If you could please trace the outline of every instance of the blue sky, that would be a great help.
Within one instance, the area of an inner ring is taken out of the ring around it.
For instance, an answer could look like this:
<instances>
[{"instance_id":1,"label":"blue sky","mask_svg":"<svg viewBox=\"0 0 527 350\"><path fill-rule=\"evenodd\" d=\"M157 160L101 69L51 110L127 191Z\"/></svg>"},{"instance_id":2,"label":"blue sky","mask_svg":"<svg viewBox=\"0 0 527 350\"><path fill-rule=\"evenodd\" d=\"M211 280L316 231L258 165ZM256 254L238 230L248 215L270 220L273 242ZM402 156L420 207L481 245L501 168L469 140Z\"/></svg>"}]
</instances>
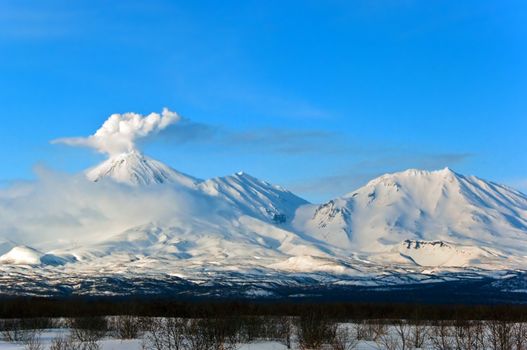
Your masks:
<instances>
[{"instance_id":1,"label":"blue sky","mask_svg":"<svg viewBox=\"0 0 527 350\"><path fill-rule=\"evenodd\" d=\"M0 182L7 183L14 180L34 178L33 167L38 164L61 171L76 172L105 159L92 151L49 144L54 138L91 135L110 114L126 112L151 113L168 107L188 119L187 127L162 134L141 145L144 152L190 174L204 178L228 174L241 170L287 187L316 202L353 190L373 176L410 167L432 169L448 166L462 173L472 174L527 190L527 25L527 4L523 1L233 1L46 1L4 0L0 2Z\"/></svg>"}]
</instances>

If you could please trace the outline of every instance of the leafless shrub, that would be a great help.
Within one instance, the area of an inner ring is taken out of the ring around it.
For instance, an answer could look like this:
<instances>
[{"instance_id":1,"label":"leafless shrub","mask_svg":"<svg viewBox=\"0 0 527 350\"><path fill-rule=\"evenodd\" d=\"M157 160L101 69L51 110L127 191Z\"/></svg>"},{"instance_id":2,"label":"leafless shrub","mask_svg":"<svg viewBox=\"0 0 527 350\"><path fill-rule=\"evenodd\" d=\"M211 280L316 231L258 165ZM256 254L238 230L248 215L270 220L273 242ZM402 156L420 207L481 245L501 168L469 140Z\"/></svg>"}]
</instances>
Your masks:
<instances>
[{"instance_id":1,"label":"leafless shrub","mask_svg":"<svg viewBox=\"0 0 527 350\"><path fill-rule=\"evenodd\" d=\"M267 318L263 317L255 316L243 318L243 324L241 328L240 337L241 341L249 343L261 339L266 339L268 335L267 325L269 322Z\"/></svg>"},{"instance_id":2,"label":"leafless shrub","mask_svg":"<svg viewBox=\"0 0 527 350\"><path fill-rule=\"evenodd\" d=\"M376 341L382 336L386 334L386 325L384 321L380 320L371 320L369 321L357 321L355 324L355 330L356 336L358 340L371 341Z\"/></svg>"},{"instance_id":3,"label":"leafless shrub","mask_svg":"<svg viewBox=\"0 0 527 350\"><path fill-rule=\"evenodd\" d=\"M454 321L453 333L455 344L456 349L461 350L481 350L486 349L486 345L485 328L483 323L479 321L474 321L460 320L455 322Z\"/></svg>"},{"instance_id":4,"label":"leafless shrub","mask_svg":"<svg viewBox=\"0 0 527 350\"><path fill-rule=\"evenodd\" d=\"M38 319L8 319L0 321L1 336L2 340L8 342L12 342L25 343L35 339L33 338L39 337L42 330L48 326L48 322L43 319L42 320Z\"/></svg>"},{"instance_id":5,"label":"leafless shrub","mask_svg":"<svg viewBox=\"0 0 527 350\"><path fill-rule=\"evenodd\" d=\"M305 349L316 350L322 349L325 344L331 344L331 343L335 337L336 329L336 324L322 315L320 314L312 313L300 316L297 321L297 338L300 349L305 350Z\"/></svg>"},{"instance_id":6,"label":"leafless shrub","mask_svg":"<svg viewBox=\"0 0 527 350\"><path fill-rule=\"evenodd\" d=\"M71 331L71 335L73 339L79 342L84 343L95 343L105 337L108 331L108 323L105 317L83 317L81 318L74 318L70 320L69 324Z\"/></svg>"},{"instance_id":7,"label":"leafless shrub","mask_svg":"<svg viewBox=\"0 0 527 350\"><path fill-rule=\"evenodd\" d=\"M283 344L288 348L286 349L291 349L292 343L293 323L291 317L284 316L277 319L277 340Z\"/></svg>"},{"instance_id":8,"label":"leafless shrub","mask_svg":"<svg viewBox=\"0 0 527 350\"><path fill-rule=\"evenodd\" d=\"M513 350L513 332L514 328L512 323L502 320L491 320L486 322L487 335L489 348L493 350Z\"/></svg>"},{"instance_id":9,"label":"leafless shrub","mask_svg":"<svg viewBox=\"0 0 527 350\"><path fill-rule=\"evenodd\" d=\"M144 349L161 350L177 350L184 349L185 339L185 324L182 320L174 318L169 318L165 319L153 319L150 323L148 333L144 340Z\"/></svg>"},{"instance_id":10,"label":"leafless shrub","mask_svg":"<svg viewBox=\"0 0 527 350\"><path fill-rule=\"evenodd\" d=\"M58 337L53 338L50 345L49 350L66 350L70 348L66 346L67 338L66 338L62 336L58 336Z\"/></svg>"},{"instance_id":11,"label":"leafless shrub","mask_svg":"<svg viewBox=\"0 0 527 350\"><path fill-rule=\"evenodd\" d=\"M41 350L44 348L43 347L40 336L40 332L37 332L37 330L32 330L34 331L27 333L27 337L24 341L24 349L27 350Z\"/></svg>"},{"instance_id":12,"label":"leafless shrub","mask_svg":"<svg viewBox=\"0 0 527 350\"><path fill-rule=\"evenodd\" d=\"M290 350L292 343L293 323L291 318L286 316L276 317L263 317L244 317L239 320L240 322L239 341L241 342L248 343L259 340L272 341L276 341L282 343Z\"/></svg>"},{"instance_id":13,"label":"leafless shrub","mask_svg":"<svg viewBox=\"0 0 527 350\"><path fill-rule=\"evenodd\" d=\"M453 333L452 328L450 322L446 321L440 321L431 326L429 332L429 338L432 349L437 350L454 350Z\"/></svg>"},{"instance_id":14,"label":"leafless shrub","mask_svg":"<svg viewBox=\"0 0 527 350\"><path fill-rule=\"evenodd\" d=\"M82 348L81 343L75 342L71 337L59 336L54 338L53 338L50 345L49 350L82 350Z\"/></svg>"},{"instance_id":15,"label":"leafless shrub","mask_svg":"<svg viewBox=\"0 0 527 350\"><path fill-rule=\"evenodd\" d=\"M22 342L25 338L25 332L21 327L20 320L16 319L10 319L6 320L2 320L0 325L1 331L2 340L8 342Z\"/></svg>"},{"instance_id":16,"label":"leafless shrub","mask_svg":"<svg viewBox=\"0 0 527 350\"><path fill-rule=\"evenodd\" d=\"M116 337L120 339L137 339L142 329L142 320L138 317L125 315L123 316L118 316L111 319L109 323L109 327Z\"/></svg>"},{"instance_id":17,"label":"leafless shrub","mask_svg":"<svg viewBox=\"0 0 527 350\"><path fill-rule=\"evenodd\" d=\"M150 327L145 337L143 346L145 349L160 350L229 350L236 349L238 342L239 330L237 322L230 322L233 320L220 318L218 319L209 318L201 319L186 319L169 318L165 319L156 319L151 322Z\"/></svg>"},{"instance_id":18,"label":"leafless shrub","mask_svg":"<svg viewBox=\"0 0 527 350\"><path fill-rule=\"evenodd\" d=\"M513 347L514 350L527 350L527 324L525 323L517 323L513 325L513 333L512 337Z\"/></svg>"},{"instance_id":19,"label":"leafless shrub","mask_svg":"<svg viewBox=\"0 0 527 350\"><path fill-rule=\"evenodd\" d=\"M213 339L211 339L203 329L203 321L198 319L192 319L187 321L186 330L187 338L189 347L187 349L208 350L213 348Z\"/></svg>"},{"instance_id":20,"label":"leafless shrub","mask_svg":"<svg viewBox=\"0 0 527 350\"><path fill-rule=\"evenodd\" d=\"M410 328L411 328L410 333L409 343L412 348L423 348L428 337L429 328L425 321L420 320L416 320L411 323Z\"/></svg>"},{"instance_id":21,"label":"leafless shrub","mask_svg":"<svg viewBox=\"0 0 527 350\"><path fill-rule=\"evenodd\" d=\"M392 329L389 329L385 334L380 337L378 341L383 347L383 349L390 350L406 350L410 348L411 329L406 321L400 320L393 323Z\"/></svg>"},{"instance_id":22,"label":"leafless shrub","mask_svg":"<svg viewBox=\"0 0 527 350\"><path fill-rule=\"evenodd\" d=\"M336 330L334 334L333 341L332 339L331 346L332 350L352 350L356 348L358 343L357 337L354 333L354 328L351 329L345 325L339 325Z\"/></svg>"},{"instance_id":23,"label":"leafless shrub","mask_svg":"<svg viewBox=\"0 0 527 350\"><path fill-rule=\"evenodd\" d=\"M240 324L238 319L232 318L206 318L198 320L201 324L201 329L204 337L210 341L212 345L211 350L233 350L238 347Z\"/></svg>"},{"instance_id":24,"label":"leafless shrub","mask_svg":"<svg viewBox=\"0 0 527 350\"><path fill-rule=\"evenodd\" d=\"M74 318L69 320L70 333L72 344L77 344L80 350L96 350L100 349L99 341L107 335L108 331L108 323L106 317L84 317L80 318Z\"/></svg>"}]
</instances>

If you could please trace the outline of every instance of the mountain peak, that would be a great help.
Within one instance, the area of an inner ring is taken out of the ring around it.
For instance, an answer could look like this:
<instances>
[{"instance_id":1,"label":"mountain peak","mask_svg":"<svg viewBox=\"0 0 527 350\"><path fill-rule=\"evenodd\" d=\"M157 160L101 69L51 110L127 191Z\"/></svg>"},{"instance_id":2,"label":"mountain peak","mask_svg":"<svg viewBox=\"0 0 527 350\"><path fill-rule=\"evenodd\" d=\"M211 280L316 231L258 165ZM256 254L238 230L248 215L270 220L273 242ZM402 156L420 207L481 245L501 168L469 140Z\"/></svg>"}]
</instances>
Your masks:
<instances>
[{"instance_id":1,"label":"mountain peak","mask_svg":"<svg viewBox=\"0 0 527 350\"><path fill-rule=\"evenodd\" d=\"M86 175L88 179L95 182L99 182L108 179L121 183L132 185L147 185L167 183L176 183L190 188L200 181L186 174L181 173L158 161L145 156L137 150L131 151L113 156L99 165L87 171Z\"/></svg>"},{"instance_id":2,"label":"mountain peak","mask_svg":"<svg viewBox=\"0 0 527 350\"><path fill-rule=\"evenodd\" d=\"M444 169L430 171L428 170L415 169L413 168L398 172L384 174L370 181L367 185L369 187L374 187L381 184L392 186L402 181L409 181L413 183L421 180L438 181L445 180L452 181L457 178L458 179L464 177L448 167L442 168Z\"/></svg>"}]
</instances>

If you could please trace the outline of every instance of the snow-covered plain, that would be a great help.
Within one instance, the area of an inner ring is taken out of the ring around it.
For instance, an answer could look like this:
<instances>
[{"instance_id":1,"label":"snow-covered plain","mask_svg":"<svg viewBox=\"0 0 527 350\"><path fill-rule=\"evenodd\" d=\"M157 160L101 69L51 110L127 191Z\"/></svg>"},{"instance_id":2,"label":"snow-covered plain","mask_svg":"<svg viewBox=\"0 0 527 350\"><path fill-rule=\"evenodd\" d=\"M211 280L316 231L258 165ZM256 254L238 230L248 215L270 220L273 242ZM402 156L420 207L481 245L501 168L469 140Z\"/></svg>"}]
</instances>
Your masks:
<instances>
[{"instance_id":1,"label":"snow-covered plain","mask_svg":"<svg viewBox=\"0 0 527 350\"><path fill-rule=\"evenodd\" d=\"M142 339L125 340L111 339L107 338L99 341L100 350L140 350L144 349ZM286 346L277 342L269 341L262 341L246 344L239 344L236 350L287 350ZM41 339L42 350L49 348L53 339L58 336L61 336L64 332L60 330L42 332ZM21 343L13 343L0 341L0 350L27 350L26 345ZM363 342L356 347L356 349L361 350L378 349L373 342Z\"/></svg>"},{"instance_id":2,"label":"snow-covered plain","mask_svg":"<svg viewBox=\"0 0 527 350\"><path fill-rule=\"evenodd\" d=\"M331 335L316 339L323 339L320 346L315 349L339 350L343 349L350 350L389 350L412 349L430 350L437 349L524 349L527 344L527 324L523 323L494 320L478 321L420 321L412 323L404 320L390 321L385 320L381 324L374 321L359 323L345 323L335 324L337 332ZM175 332L153 339L148 331L142 332L132 339L123 339L110 335L94 340L95 347L91 347L86 349L117 350L138 350L142 349L163 350L177 349L177 347L164 345L167 339L188 339L176 329L171 330ZM68 328L58 328L37 331L27 338L34 341L9 342L4 340L0 340L0 350L40 350L49 349L55 339L76 339ZM288 348L284 339L280 341L255 338L253 341L235 341L217 344L229 344L225 348L235 350L284 350ZM290 349L303 349L298 327L293 326L289 335ZM34 347L27 346L30 342Z\"/></svg>"},{"instance_id":3,"label":"snow-covered plain","mask_svg":"<svg viewBox=\"0 0 527 350\"><path fill-rule=\"evenodd\" d=\"M101 341L99 345L101 350L142 350L143 340L126 340L106 339ZM245 344L241 344L236 350L286 350L287 348L285 345L274 342L256 342L258 343ZM0 350L27 350L24 344L17 344L2 342L0 340ZM56 333L48 332L43 335L42 343L43 349L49 349L52 338L56 336ZM361 347L361 349L376 349L375 347L371 347L365 344L365 347Z\"/></svg>"},{"instance_id":4,"label":"snow-covered plain","mask_svg":"<svg viewBox=\"0 0 527 350\"><path fill-rule=\"evenodd\" d=\"M498 278L522 271L527 267L527 196L511 188L470 176L464 176L447 168L437 171L412 170L381 176L355 191L322 204L312 204L281 187L273 185L242 172L225 177L203 180L185 174L134 151L115 155L102 164L78 176L41 172L39 182L16 185L0 191L0 268L4 281L0 294L21 293L20 289L12 289L7 281L41 279L56 282L50 290L61 286L60 277L69 276L80 282L68 286L72 293L90 293L81 282L85 277L142 276L190 281L199 285L225 280L303 283L308 280L355 285L389 285L465 278L467 274ZM268 293L264 288L246 291L256 296Z\"/></svg>"}]
</instances>

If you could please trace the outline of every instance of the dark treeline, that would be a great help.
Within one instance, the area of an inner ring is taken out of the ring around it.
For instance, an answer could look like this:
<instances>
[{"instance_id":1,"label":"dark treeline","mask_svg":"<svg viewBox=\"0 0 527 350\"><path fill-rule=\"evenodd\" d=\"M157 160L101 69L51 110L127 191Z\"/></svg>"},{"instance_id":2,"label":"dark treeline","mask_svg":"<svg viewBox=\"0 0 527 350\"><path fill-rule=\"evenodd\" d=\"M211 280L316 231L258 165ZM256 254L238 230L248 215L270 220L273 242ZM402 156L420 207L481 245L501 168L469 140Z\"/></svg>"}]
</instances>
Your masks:
<instances>
[{"instance_id":1,"label":"dark treeline","mask_svg":"<svg viewBox=\"0 0 527 350\"><path fill-rule=\"evenodd\" d=\"M0 300L0 318L74 317L117 315L196 318L211 317L256 316L300 316L308 314L318 314L333 319L351 320L384 319L432 320L492 320L527 321L527 305L457 305L382 303L285 302L273 301L262 302L250 301L190 301L156 300L72 299L18 298Z\"/></svg>"}]
</instances>

